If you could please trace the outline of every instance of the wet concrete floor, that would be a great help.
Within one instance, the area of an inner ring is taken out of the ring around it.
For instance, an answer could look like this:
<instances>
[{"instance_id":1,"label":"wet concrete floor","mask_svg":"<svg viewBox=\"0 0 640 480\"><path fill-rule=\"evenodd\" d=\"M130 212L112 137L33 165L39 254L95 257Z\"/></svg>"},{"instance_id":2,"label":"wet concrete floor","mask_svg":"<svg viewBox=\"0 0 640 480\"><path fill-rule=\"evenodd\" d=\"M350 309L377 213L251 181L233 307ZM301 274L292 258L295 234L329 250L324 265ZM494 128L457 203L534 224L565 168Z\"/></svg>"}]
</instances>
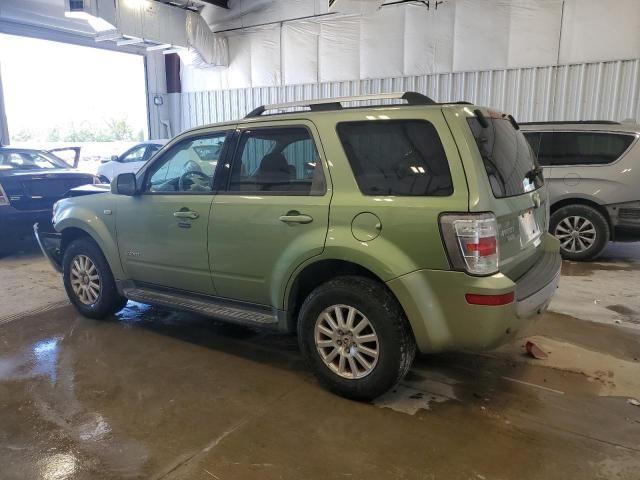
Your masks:
<instances>
[{"instance_id":1,"label":"wet concrete floor","mask_svg":"<svg viewBox=\"0 0 640 480\"><path fill-rule=\"evenodd\" d=\"M522 340L486 354L451 354L419 357L399 388L372 403L356 403L331 395L318 385L301 360L294 337L259 332L130 302L127 308L108 321L98 322L81 317L69 305L0 321L0 479L276 479L375 478L440 479L638 479L640 470L640 408L627 400L640 397L640 329L633 324L595 323L565 314L548 312L526 332L550 354L547 360L533 360L523 355ZM589 276L598 282L597 267ZM608 284L600 282L600 291L607 291Z\"/></svg>"}]
</instances>

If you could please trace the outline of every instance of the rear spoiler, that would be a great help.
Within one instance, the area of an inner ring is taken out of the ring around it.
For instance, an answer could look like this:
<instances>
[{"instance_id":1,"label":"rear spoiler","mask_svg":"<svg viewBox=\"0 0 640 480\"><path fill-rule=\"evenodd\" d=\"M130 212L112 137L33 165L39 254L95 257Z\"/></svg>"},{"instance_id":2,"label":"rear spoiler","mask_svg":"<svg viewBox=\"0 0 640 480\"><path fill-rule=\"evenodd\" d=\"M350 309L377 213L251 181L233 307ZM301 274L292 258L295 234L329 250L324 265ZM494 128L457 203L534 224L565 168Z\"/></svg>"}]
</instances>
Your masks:
<instances>
[{"instance_id":1,"label":"rear spoiler","mask_svg":"<svg viewBox=\"0 0 640 480\"><path fill-rule=\"evenodd\" d=\"M81 147L61 147L59 148L49 149L48 152L53 154L55 152L70 150L74 151L74 153L73 168L77 168L79 163Z\"/></svg>"}]
</instances>

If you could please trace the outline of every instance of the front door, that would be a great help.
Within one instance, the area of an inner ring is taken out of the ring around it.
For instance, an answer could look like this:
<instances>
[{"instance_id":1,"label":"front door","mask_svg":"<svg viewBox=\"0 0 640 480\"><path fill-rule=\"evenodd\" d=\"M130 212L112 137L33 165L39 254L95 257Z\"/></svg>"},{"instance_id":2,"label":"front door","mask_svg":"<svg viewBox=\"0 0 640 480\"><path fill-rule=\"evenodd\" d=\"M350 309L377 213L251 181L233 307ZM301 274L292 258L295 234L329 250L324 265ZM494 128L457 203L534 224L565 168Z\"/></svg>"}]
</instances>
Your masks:
<instances>
[{"instance_id":1,"label":"front door","mask_svg":"<svg viewBox=\"0 0 640 480\"><path fill-rule=\"evenodd\" d=\"M212 186L218 160L228 132L219 130L212 130L180 140L159 157L138 176L141 186L141 194L131 197L121 197L118 206L116 219L119 251L123 266L129 277L136 282L206 294L214 294L215 290L210 276L207 246L208 224L213 197Z\"/></svg>"},{"instance_id":2,"label":"front door","mask_svg":"<svg viewBox=\"0 0 640 480\"><path fill-rule=\"evenodd\" d=\"M327 234L329 206L331 194L327 184L326 166L321 157L314 127L309 121L295 125L248 128L240 131L233 161L221 170L228 172L225 184L226 191L219 191L214 201L209 229L209 250L214 284L219 296L265 305L278 306L279 287L289 279L293 269L308 259L322 252Z\"/></svg>"}]
</instances>

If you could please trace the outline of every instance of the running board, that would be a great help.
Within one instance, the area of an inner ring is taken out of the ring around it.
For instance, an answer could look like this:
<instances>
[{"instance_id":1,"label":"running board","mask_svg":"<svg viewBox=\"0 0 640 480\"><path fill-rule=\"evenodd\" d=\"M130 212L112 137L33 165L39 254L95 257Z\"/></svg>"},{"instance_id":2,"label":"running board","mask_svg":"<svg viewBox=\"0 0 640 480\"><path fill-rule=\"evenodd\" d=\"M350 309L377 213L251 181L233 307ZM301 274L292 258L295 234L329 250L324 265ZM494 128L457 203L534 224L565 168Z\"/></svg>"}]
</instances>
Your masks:
<instances>
[{"instance_id":1,"label":"running board","mask_svg":"<svg viewBox=\"0 0 640 480\"><path fill-rule=\"evenodd\" d=\"M140 287L136 286L131 288L124 288L123 292L126 298L143 303L173 308L192 312L221 320L240 324L266 327L271 326L278 327L278 320L276 312L264 307L231 301L214 297L197 296L188 294Z\"/></svg>"}]
</instances>

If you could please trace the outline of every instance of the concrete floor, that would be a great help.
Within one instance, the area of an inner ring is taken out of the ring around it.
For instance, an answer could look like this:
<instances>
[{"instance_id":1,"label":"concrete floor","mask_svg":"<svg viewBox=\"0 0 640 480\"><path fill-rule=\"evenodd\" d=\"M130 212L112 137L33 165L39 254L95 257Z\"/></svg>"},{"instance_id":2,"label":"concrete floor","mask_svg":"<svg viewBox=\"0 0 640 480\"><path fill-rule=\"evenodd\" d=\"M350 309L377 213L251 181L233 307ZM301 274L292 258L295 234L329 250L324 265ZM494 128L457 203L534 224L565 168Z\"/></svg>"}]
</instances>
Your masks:
<instances>
[{"instance_id":1,"label":"concrete floor","mask_svg":"<svg viewBox=\"0 0 640 480\"><path fill-rule=\"evenodd\" d=\"M563 282L552 309L526 332L551 354L544 362L524 356L521 341L486 354L453 354L419 357L404 382L393 392L371 404L350 402L322 390L302 363L294 338L261 333L193 316L131 303L111 321L99 322L80 317L65 301L60 280L33 251L0 260L0 479L54 480L136 478L165 479L314 479L337 478L480 479L638 479L640 470L640 408L627 400L640 397L640 307L636 293L640 274L640 244L612 245L597 263L563 265Z\"/></svg>"}]
</instances>

